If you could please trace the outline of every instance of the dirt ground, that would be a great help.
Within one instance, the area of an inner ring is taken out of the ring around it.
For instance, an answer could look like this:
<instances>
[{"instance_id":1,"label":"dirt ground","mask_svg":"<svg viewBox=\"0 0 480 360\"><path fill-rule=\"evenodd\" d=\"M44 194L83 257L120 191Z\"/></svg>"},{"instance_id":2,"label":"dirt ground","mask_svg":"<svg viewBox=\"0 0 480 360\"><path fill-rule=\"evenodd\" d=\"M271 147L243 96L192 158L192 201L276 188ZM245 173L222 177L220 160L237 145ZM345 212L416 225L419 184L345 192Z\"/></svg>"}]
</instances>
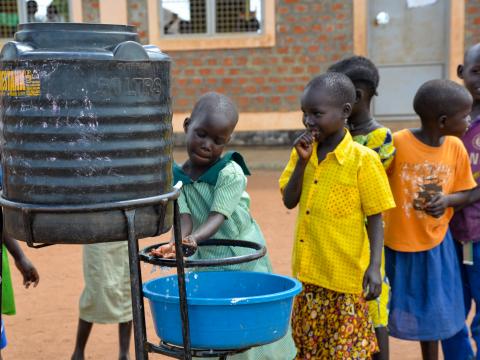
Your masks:
<instances>
[{"instance_id":1,"label":"dirt ground","mask_svg":"<svg viewBox=\"0 0 480 360\"><path fill-rule=\"evenodd\" d=\"M17 315L5 317L6 331L9 343L6 350L2 354L6 360L45 360L68 359L73 351L78 315L78 300L83 286L81 246L71 245L57 245L41 249L28 249L22 242L22 246L39 271L41 278L39 286L34 289L22 289L20 275L11 262L17 309ZM252 213L264 232L273 264L277 273L290 275L290 258L296 212L285 209L282 204L277 186L279 169L288 159L288 150L248 151L246 156L255 172L249 180L248 190L252 200ZM87 359L116 359L118 348L117 327L113 325L95 325L86 350ZM391 339L391 359L413 360L421 358L419 344ZM161 270L152 271L152 265L142 264L142 273L145 280L163 275ZM147 303L146 304L146 322L149 341L156 342L157 338L154 331ZM161 240L157 239L144 239L140 241L141 248ZM155 354L150 354L150 359L168 359ZM134 358L133 341L130 354ZM177 159L181 160L183 155L178 155Z\"/></svg>"}]
</instances>

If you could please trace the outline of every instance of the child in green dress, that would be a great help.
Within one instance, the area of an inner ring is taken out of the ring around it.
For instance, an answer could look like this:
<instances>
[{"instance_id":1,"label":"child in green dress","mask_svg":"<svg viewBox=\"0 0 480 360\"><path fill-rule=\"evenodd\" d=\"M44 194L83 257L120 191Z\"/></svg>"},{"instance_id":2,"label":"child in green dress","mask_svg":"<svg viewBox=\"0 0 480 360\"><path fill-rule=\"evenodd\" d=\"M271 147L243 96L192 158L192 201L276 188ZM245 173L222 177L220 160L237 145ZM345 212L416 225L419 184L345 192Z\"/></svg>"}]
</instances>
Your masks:
<instances>
[{"instance_id":1,"label":"child in green dress","mask_svg":"<svg viewBox=\"0 0 480 360\"><path fill-rule=\"evenodd\" d=\"M191 244L198 244L210 238L244 240L265 244L262 232L250 213L250 199L245 190L247 183L246 175L250 174L240 154L229 152L222 157L223 150L230 140L238 120L238 113L235 106L228 97L217 93L207 93L198 100L193 109L191 116L184 121L188 159L180 166L174 165L174 180L183 182L183 188L178 201L181 217L182 239ZM292 360L297 353L289 330L285 337L275 343L253 348L246 352L228 358L237 360ZM240 255L247 250L236 247L212 246L200 246L194 256L196 259L217 258ZM226 267L230 270L241 270L271 272L272 268L269 258L265 256L257 261Z\"/></svg>"}]
</instances>

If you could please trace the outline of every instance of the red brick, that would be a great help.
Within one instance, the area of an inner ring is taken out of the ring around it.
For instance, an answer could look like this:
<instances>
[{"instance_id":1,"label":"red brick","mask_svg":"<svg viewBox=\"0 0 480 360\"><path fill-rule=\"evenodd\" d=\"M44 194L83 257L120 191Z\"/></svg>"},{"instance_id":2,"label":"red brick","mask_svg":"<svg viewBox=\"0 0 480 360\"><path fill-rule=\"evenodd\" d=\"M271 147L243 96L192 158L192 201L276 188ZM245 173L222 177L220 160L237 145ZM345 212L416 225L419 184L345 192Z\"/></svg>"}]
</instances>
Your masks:
<instances>
[{"instance_id":1,"label":"red brick","mask_svg":"<svg viewBox=\"0 0 480 360\"><path fill-rule=\"evenodd\" d=\"M297 5L296 5L294 9L295 9L296 12L302 13L308 11L307 6L303 5L299 5L301 4Z\"/></svg>"},{"instance_id":2,"label":"red brick","mask_svg":"<svg viewBox=\"0 0 480 360\"><path fill-rule=\"evenodd\" d=\"M183 87L187 85L188 82L187 79L178 79L176 80L175 81L176 85L180 86L178 87Z\"/></svg>"},{"instance_id":3,"label":"red brick","mask_svg":"<svg viewBox=\"0 0 480 360\"><path fill-rule=\"evenodd\" d=\"M480 7L473 6L469 6L468 8L467 6L466 13L469 14L474 14L480 12Z\"/></svg>"},{"instance_id":4,"label":"red brick","mask_svg":"<svg viewBox=\"0 0 480 360\"><path fill-rule=\"evenodd\" d=\"M341 3L336 3L332 5L332 10L335 12L339 10L342 10L343 8L343 4Z\"/></svg>"},{"instance_id":5,"label":"red brick","mask_svg":"<svg viewBox=\"0 0 480 360\"><path fill-rule=\"evenodd\" d=\"M245 66L247 63L248 59L245 57L237 57L235 60L235 64L238 66Z\"/></svg>"},{"instance_id":6,"label":"red brick","mask_svg":"<svg viewBox=\"0 0 480 360\"><path fill-rule=\"evenodd\" d=\"M299 66L295 66L297 67L293 67L292 70L293 74L302 74L304 72L304 68Z\"/></svg>"},{"instance_id":7,"label":"red brick","mask_svg":"<svg viewBox=\"0 0 480 360\"><path fill-rule=\"evenodd\" d=\"M179 59L174 59L173 64L176 66L187 66L188 63L186 59L184 58L177 58Z\"/></svg>"},{"instance_id":8,"label":"red brick","mask_svg":"<svg viewBox=\"0 0 480 360\"><path fill-rule=\"evenodd\" d=\"M303 26L302 26L296 25L298 26L294 26L293 31L296 34L302 34L306 32L307 31L305 27Z\"/></svg>"},{"instance_id":9,"label":"red brick","mask_svg":"<svg viewBox=\"0 0 480 360\"><path fill-rule=\"evenodd\" d=\"M291 95L286 97L287 102L291 102L293 104L299 104L300 100L300 94L296 95ZM297 106L298 108L298 105Z\"/></svg>"},{"instance_id":10,"label":"red brick","mask_svg":"<svg viewBox=\"0 0 480 360\"><path fill-rule=\"evenodd\" d=\"M255 65L261 65L265 63L265 58L261 57L256 57L252 59L252 64Z\"/></svg>"},{"instance_id":11,"label":"red brick","mask_svg":"<svg viewBox=\"0 0 480 360\"><path fill-rule=\"evenodd\" d=\"M200 75L205 76L207 76L211 74L211 69L205 68L201 68L203 69L199 69L199 71Z\"/></svg>"},{"instance_id":12,"label":"red brick","mask_svg":"<svg viewBox=\"0 0 480 360\"><path fill-rule=\"evenodd\" d=\"M248 97L242 96L237 98L237 104L240 108L241 107L247 108L250 101Z\"/></svg>"},{"instance_id":13,"label":"red brick","mask_svg":"<svg viewBox=\"0 0 480 360\"><path fill-rule=\"evenodd\" d=\"M277 105L281 103L281 97L275 96L273 97L271 97L270 100L271 103Z\"/></svg>"}]
</instances>

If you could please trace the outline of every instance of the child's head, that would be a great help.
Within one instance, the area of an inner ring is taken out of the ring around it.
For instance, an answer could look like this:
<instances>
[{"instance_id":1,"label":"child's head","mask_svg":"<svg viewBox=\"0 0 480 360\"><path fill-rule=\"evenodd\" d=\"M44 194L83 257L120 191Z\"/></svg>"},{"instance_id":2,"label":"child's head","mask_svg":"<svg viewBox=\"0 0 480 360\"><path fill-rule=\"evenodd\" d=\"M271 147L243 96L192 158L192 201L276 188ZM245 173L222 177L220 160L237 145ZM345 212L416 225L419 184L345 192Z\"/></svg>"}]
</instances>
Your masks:
<instances>
[{"instance_id":1,"label":"child's head","mask_svg":"<svg viewBox=\"0 0 480 360\"><path fill-rule=\"evenodd\" d=\"M329 72L338 72L347 75L353 83L356 89L356 103L351 113L355 113L360 106L364 106L369 109L371 100L374 95L377 95L377 90L379 82L379 73L377 68L371 60L362 56L353 56L334 63L328 69Z\"/></svg>"},{"instance_id":2,"label":"child's head","mask_svg":"<svg viewBox=\"0 0 480 360\"><path fill-rule=\"evenodd\" d=\"M461 136L465 133L470 119L469 115L472 105L472 97L468 91L462 86L450 80L430 80L423 84L418 90L415 96L413 104L414 109L421 119L423 128L438 129L441 135L448 135Z\"/></svg>"},{"instance_id":3,"label":"child's head","mask_svg":"<svg viewBox=\"0 0 480 360\"><path fill-rule=\"evenodd\" d=\"M234 104L227 96L213 92L209 92L200 97L194 106L190 117L185 119L184 124L184 130L186 134L187 151L191 162L200 167L207 167L213 164L221 155L225 146L230 140L230 139L238 120L238 112Z\"/></svg>"},{"instance_id":4,"label":"child's head","mask_svg":"<svg viewBox=\"0 0 480 360\"><path fill-rule=\"evenodd\" d=\"M343 130L346 120L350 115L355 98L355 87L349 78L344 74L333 72L328 72L312 79L305 88L301 98L301 107L303 114L303 122L306 128L312 132L318 142L322 142L331 135Z\"/></svg>"},{"instance_id":5,"label":"child's head","mask_svg":"<svg viewBox=\"0 0 480 360\"><path fill-rule=\"evenodd\" d=\"M464 80L464 84L469 91L473 98L475 102L480 102L480 43L475 44L467 50L464 57L464 63L458 66L457 73L460 78Z\"/></svg>"}]
</instances>

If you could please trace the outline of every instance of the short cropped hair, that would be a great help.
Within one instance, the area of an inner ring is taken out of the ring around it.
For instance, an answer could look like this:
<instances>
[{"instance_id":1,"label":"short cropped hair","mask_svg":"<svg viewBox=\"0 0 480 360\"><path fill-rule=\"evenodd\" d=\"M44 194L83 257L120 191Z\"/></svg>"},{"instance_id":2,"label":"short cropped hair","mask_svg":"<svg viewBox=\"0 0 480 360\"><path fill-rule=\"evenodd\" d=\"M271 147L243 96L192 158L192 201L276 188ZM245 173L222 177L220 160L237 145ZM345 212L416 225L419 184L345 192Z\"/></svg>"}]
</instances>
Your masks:
<instances>
[{"instance_id":1,"label":"short cropped hair","mask_svg":"<svg viewBox=\"0 0 480 360\"><path fill-rule=\"evenodd\" d=\"M191 118L194 119L196 115L202 112L220 112L224 113L227 118L232 120L236 124L238 120L238 111L235 105L231 99L225 95L215 92L208 92L203 95L199 98L195 104L191 114Z\"/></svg>"},{"instance_id":2,"label":"short cropped hair","mask_svg":"<svg viewBox=\"0 0 480 360\"><path fill-rule=\"evenodd\" d=\"M428 81L421 85L414 98L413 105L415 111L422 119L427 118L437 118L443 115L451 116L458 111L460 107L470 100L471 102L471 96L466 88L450 80L442 79Z\"/></svg>"},{"instance_id":3,"label":"short cropped hair","mask_svg":"<svg viewBox=\"0 0 480 360\"><path fill-rule=\"evenodd\" d=\"M305 88L305 92L307 90L321 88L326 88L333 98L337 100L339 105L347 103L353 104L355 100L356 96L355 92L355 88L351 80L345 75L341 73L335 72L328 72L321 75L315 77L309 82Z\"/></svg>"},{"instance_id":4,"label":"short cropped hair","mask_svg":"<svg viewBox=\"0 0 480 360\"><path fill-rule=\"evenodd\" d=\"M370 98L377 94L377 90L379 83L380 76L377 68L373 62L367 58L362 56L353 56L339 61L335 63L328 68L328 72L339 72L348 76L355 85L364 84L368 91Z\"/></svg>"}]
</instances>

